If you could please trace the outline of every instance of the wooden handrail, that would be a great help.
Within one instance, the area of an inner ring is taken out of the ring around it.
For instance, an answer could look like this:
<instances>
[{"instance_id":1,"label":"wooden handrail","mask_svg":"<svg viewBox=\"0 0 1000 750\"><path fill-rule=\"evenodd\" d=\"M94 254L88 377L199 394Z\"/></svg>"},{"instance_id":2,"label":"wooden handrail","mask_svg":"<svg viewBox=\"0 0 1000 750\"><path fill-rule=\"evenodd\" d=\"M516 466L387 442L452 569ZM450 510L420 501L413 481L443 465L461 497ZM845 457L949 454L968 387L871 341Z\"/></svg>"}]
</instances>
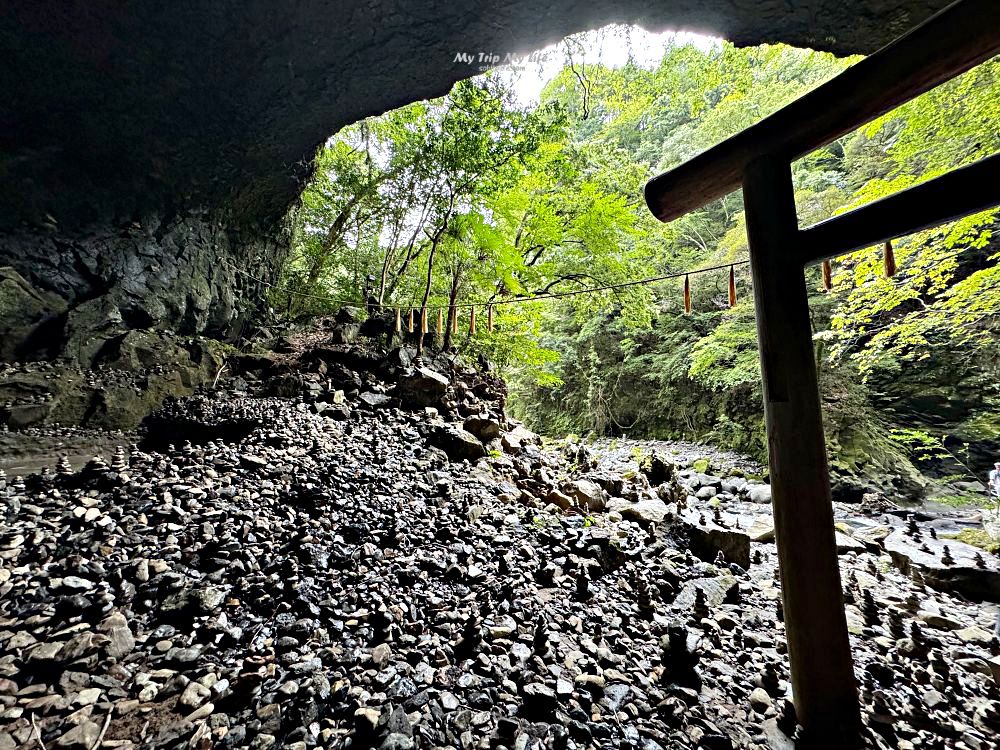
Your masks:
<instances>
[{"instance_id":1,"label":"wooden handrail","mask_svg":"<svg viewBox=\"0 0 1000 750\"><path fill-rule=\"evenodd\" d=\"M997 0L958 0L903 36L765 119L675 168L650 180L645 187L646 204L659 220L668 222L740 188L746 166L760 157L776 157L792 161L824 145L1000 53L1000 7Z\"/></svg>"},{"instance_id":2,"label":"wooden handrail","mask_svg":"<svg viewBox=\"0 0 1000 750\"><path fill-rule=\"evenodd\" d=\"M808 264L873 245L1000 205L1000 153L998 153L882 199L818 223L799 231L796 244L802 264Z\"/></svg>"}]
</instances>

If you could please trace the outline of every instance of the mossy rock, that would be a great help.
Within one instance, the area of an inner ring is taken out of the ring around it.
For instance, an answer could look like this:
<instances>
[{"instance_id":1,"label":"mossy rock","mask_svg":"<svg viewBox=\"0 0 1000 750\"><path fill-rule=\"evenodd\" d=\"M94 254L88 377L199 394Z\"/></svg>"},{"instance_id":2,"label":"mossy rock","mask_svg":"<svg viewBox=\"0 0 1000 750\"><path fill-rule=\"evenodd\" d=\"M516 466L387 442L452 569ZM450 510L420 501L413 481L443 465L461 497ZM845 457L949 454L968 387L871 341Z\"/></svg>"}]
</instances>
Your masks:
<instances>
[{"instance_id":1,"label":"mossy rock","mask_svg":"<svg viewBox=\"0 0 1000 750\"><path fill-rule=\"evenodd\" d=\"M692 464L692 468L697 472L703 474L708 474L711 467L711 462L709 458L701 458L693 461Z\"/></svg>"},{"instance_id":2,"label":"mossy rock","mask_svg":"<svg viewBox=\"0 0 1000 750\"><path fill-rule=\"evenodd\" d=\"M954 539L982 549L992 554L996 554L1000 555L1000 540L992 539L984 529L965 529L956 534L942 534L942 538Z\"/></svg>"}]
</instances>

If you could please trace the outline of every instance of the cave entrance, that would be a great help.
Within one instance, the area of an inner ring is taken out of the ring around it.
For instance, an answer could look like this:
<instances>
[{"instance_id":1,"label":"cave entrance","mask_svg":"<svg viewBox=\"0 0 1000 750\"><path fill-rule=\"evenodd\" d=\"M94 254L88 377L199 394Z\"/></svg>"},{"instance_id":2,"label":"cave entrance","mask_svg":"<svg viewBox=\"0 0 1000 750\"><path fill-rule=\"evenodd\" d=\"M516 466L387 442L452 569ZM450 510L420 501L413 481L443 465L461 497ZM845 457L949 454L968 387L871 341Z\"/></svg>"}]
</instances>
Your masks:
<instances>
[{"instance_id":1,"label":"cave entrance","mask_svg":"<svg viewBox=\"0 0 1000 750\"><path fill-rule=\"evenodd\" d=\"M1000 153L850 212L800 230L792 184L791 162L998 54L1000 47L994 0L960 0L883 49L769 117L675 169L650 180L645 189L647 205L656 217L666 223L742 187L754 292L765 409L774 516L794 699L805 746L828 748L858 747L861 722L837 558L828 468L804 272L805 266L1000 205L1000 183L993 179L1000 169Z\"/></svg>"}]
</instances>

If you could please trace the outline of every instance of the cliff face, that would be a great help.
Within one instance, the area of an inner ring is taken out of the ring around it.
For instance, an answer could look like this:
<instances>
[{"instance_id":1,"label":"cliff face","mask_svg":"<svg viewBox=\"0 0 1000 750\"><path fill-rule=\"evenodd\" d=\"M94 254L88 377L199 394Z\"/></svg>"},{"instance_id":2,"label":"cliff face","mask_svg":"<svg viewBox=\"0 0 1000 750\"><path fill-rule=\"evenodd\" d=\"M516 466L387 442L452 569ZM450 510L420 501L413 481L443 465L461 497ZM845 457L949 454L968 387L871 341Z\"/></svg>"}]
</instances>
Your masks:
<instances>
[{"instance_id":1,"label":"cliff face","mask_svg":"<svg viewBox=\"0 0 1000 750\"><path fill-rule=\"evenodd\" d=\"M192 211L168 220L153 215L119 229L105 222L87 231L64 232L26 228L0 236L0 425L19 428L45 423L132 429L167 397L188 395L201 383L211 382L222 364L224 347L210 338L226 339L237 336L256 309L280 265L288 243L280 226L237 226L220 215ZM8 368L3 362L21 363Z\"/></svg>"},{"instance_id":2,"label":"cliff face","mask_svg":"<svg viewBox=\"0 0 1000 750\"><path fill-rule=\"evenodd\" d=\"M22 356L42 342L46 351L61 349L74 333L50 322L71 320L80 306L103 300L96 323L225 336L260 299L260 289L233 270L234 264L269 282L285 247L280 224L308 176L312 154L322 141L346 123L417 99L444 94L456 80L479 72L479 66L458 60L457 54L528 52L572 32L616 21L707 31L744 44L781 41L843 53L872 51L944 5L946 0L806 0L792 4L768 0L632 0L618 3L556 0L542 8L525 0L428 4L417 0L348 4L323 0L229 0L175 4L141 0L127 4L80 2L52 4L13 0L0 14L0 261L23 279L8 284L14 298L30 297L46 327L29 342L7 338L2 357ZM7 328L26 327L22 315Z\"/></svg>"},{"instance_id":3,"label":"cliff face","mask_svg":"<svg viewBox=\"0 0 1000 750\"><path fill-rule=\"evenodd\" d=\"M203 334L223 338L233 335L250 314L281 261L288 243L280 227L235 227L222 217L193 212L167 219L155 216L118 228L105 223L86 232L67 234L24 229L0 236L0 258L6 267L7 294L0 298L0 331L5 339L0 354L6 359L31 359L66 355L87 366L105 338L124 329L156 328L183 334Z\"/></svg>"}]
</instances>

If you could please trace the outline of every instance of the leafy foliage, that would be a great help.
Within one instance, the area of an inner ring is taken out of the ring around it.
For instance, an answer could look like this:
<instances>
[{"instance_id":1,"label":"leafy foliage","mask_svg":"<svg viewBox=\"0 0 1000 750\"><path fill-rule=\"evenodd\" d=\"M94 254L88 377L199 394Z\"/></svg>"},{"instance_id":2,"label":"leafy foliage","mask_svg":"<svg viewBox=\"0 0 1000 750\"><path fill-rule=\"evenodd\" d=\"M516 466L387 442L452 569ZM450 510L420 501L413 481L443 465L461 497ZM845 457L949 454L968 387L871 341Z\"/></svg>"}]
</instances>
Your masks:
<instances>
[{"instance_id":1,"label":"leafy foliage","mask_svg":"<svg viewBox=\"0 0 1000 750\"><path fill-rule=\"evenodd\" d=\"M726 269L692 277L694 315L682 314L680 279L530 303L509 302L743 261L748 253L740 194L730 195L665 226L651 217L641 198L644 181L753 124L855 62L780 45L755 47L670 45L656 67L581 65L582 38L568 44L566 65L544 88L539 106L519 106L504 75L492 74L459 83L447 97L413 104L354 125L336 134L317 156L316 173L297 215L295 249L274 303L292 314L328 309L341 299L437 309L472 302L495 302L496 330L446 337L438 343L493 357L513 381L513 406L542 432L624 433L703 439L765 455L756 337L748 268L735 265L739 303L728 308ZM931 441L1000 439L987 416L1000 406L1000 356L995 343L1000 311L1000 250L994 234L998 213L990 211L896 241L897 275L884 278L880 248L869 248L835 262L832 292L823 292L818 269L808 269L816 349L824 386L827 430L835 469L895 471L920 435ZM1000 150L999 60L993 60L797 161L792 167L800 225L804 226L870 202Z\"/></svg>"}]
</instances>

